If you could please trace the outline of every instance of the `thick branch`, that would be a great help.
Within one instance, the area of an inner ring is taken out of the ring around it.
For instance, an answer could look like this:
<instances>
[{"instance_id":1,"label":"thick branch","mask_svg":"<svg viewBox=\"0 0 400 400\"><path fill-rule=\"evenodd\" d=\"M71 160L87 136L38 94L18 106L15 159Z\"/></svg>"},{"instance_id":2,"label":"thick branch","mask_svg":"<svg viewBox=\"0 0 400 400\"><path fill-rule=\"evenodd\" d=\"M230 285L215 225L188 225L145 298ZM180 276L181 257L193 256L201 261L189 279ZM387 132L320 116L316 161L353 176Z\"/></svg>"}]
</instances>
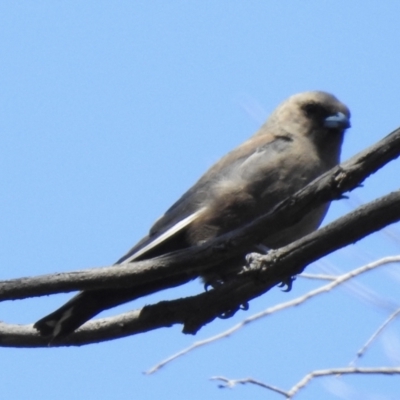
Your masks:
<instances>
[{"instance_id":1,"label":"thick branch","mask_svg":"<svg viewBox=\"0 0 400 400\"><path fill-rule=\"evenodd\" d=\"M0 300L12 300L55 293L97 288L126 287L139 286L146 282L161 281L165 282L165 286L157 290L175 286L178 280L181 284L197 277L203 271L237 254L242 253L265 236L265 225L272 236L276 231L292 225L308 212L318 206L328 201L341 198L342 194L359 186L364 179L400 154L400 127L379 142L323 175L294 195L283 201L270 212L244 227L222 236L202 246L177 252L150 260L135 263L125 266L116 266L62 274L47 275L33 278L24 278L0 282ZM365 228L360 224L357 230ZM318 257L324 254L319 250Z\"/></svg>"},{"instance_id":2,"label":"thick branch","mask_svg":"<svg viewBox=\"0 0 400 400\"><path fill-rule=\"evenodd\" d=\"M227 311L235 311L244 303L266 292L282 279L282 275L292 275L300 271L322 251L327 254L345 245L352 243L392 222L400 220L400 191L397 191L361 207L321 229L283 248L272 251L268 254L257 259L260 263L246 271L236 280L226 284L217 289L194 296L170 301L165 301L115 317L92 321L86 324L63 342L52 344L56 346L80 345L109 340L176 324L183 324L183 332L194 334L203 326ZM39 336L30 326L0 325L0 346L9 347L41 347L47 345L47 340ZM358 229L361 225L365 230Z\"/></svg>"}]
</instances>

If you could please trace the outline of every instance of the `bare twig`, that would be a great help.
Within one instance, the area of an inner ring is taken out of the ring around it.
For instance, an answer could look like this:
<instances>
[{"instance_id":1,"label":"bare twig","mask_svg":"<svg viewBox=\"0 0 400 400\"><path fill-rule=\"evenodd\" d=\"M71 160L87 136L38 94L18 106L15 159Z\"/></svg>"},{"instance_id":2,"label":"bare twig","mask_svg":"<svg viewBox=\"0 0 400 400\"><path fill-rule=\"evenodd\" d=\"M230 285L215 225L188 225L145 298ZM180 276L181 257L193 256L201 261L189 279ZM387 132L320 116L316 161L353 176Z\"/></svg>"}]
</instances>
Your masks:
<instances>
[{"instance_id":1,"label":"bare twig","mask_svg":"<svg viewBox=\"0 0 400 400\"><path fill-rule=\"evenodd\" d=\"M211 377L210 380L212 380L221 381L225 383L217 385L220 388L232 388L238 384L244 384L249 383L260 386L261 387L278 393L283 395L287 397L289 393L275 386L270 385L256 380L252 378L247 378L235 380L229 379L222 376L214 376L216 377Z\"/></svg>"},{"instance_id":2,"label":"bare twig","mask_svg":"<svg viewBox=\"0 0 400 400\"><path fill-rule=\"evenodd\" d=\"M176 353L164 360L160 362L146 372L146 374L152 374L156 372L167 364L188 353L200 347L214 342L232 335L247 325L260 319L283 310L299 305L316 296L321 294L330 292L333 289L349 280L383 265L400 262L400 256L392 256L390 257L386 257L358 268L349 272L336 277L336 279L330 283L308 292L304 295L268 308L243 320L239 323L228 329L218 334L203 340L194 343L188 347Z\"/></svg>"},{"instance_id":3,"label":"bare twig","mask_svg":"<svg viewBox=\"0 0 400 400\"><path fill-rule=\"evenodd\" d=\"M333 281L337 279L338 275L317 274L305 273L304 273L304 272L299 275L298 276L298 277L312 280L322 280Z\"/></svg>"},{"instance_id":4,"label":"bare twig","mask_svg":"<svg viewBox=\"0 0 400 400\"><path fill-rule=\"evenodd\" d=\"M308 374L303 378L294 386L290 389L288 393L289 397L287 398L292 399L296 393L307 385L312 379L325 376L336 375L361 374L376 374L387 375L400 374L400 367L395 367L365 368L344 367L340 368L321 370L317 370L312 372Z\"/></svg>"},{"instance_id":5,"label":"bare twig","mask_svg":"<svg viewBox=\"0 0 400 400\"><path fill-rule=\"evenodd\" d=\"M271 390L284 396L290 400L302 389L309 384L312 379L326 376L337 375L364 374L362 375L370 374L391 375L400 374L400 367L395 367L391 368L387 367L373 368L353 368L349 367L345 368L339 368L313 371L305 376L295 385L288 391L283 390L279 388L256 380L252 378L239 379L235 380L220 376L212 377L211 380L218 380L225 383L218 386L231 388L238 384L244 384L248 383L257 385L267 389Z\"/></svg>"},{"instance_id":6,"label":"bare twig","mask_svg":"<svg viewBox=\"0 0 400 400\"><path fill-rule=\"evenodd\" d=\"M367 341L357 353L355 358L351 361L350 366L351 366L355 365L356 361L364 355L366 351L370 346L377 338L389 324L390 323L400 314L400 309L398 309L390 315L378 328L371 336Z\"/></svg>"}]
</instances>

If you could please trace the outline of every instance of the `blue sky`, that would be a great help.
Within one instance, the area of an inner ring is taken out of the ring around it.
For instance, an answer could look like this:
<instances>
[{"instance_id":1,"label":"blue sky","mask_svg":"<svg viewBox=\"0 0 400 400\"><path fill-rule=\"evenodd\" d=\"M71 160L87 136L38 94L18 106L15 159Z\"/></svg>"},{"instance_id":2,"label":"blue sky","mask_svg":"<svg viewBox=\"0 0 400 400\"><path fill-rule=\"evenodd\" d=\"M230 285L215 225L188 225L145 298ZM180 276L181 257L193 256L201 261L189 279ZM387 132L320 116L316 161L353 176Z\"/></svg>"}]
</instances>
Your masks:
<instances>
[{"instance_id":1,"label":"blue sky","mask_svg":"<svg viewBox=\"0 0 400 400\"><path fill-rule=\"evenodd\" d=\"M289 95L306 90L323 90L332 92L352 109L352 128L347 133L342 155L343 160L372 144L400 125L399 33L398 28L399 2L356 2L311 0L306 2L251 1L122 1L2 2L0 8L0 202L1 279L6 279L110 265L146 233L151 224L217 159L251 135L277 105ZM183 335L178 326L116 341L80 348L50 349L1 349L1 385L4 399L111 399L240 399L283 398L254 386L240 387L221 391L209 378L216 375L238 378L249 376L287 389L312 369L346 366L374 330L393 311L362 301L349 290L340 289L293 310L286 311L251 325L230 338L191 353L150 377L141 372L196 340L210 336L271 305L300 295L318 284L298 279L289 295L276 289L251 303L250 310L231 319L215 321L193 337ZM327 378L313 383L298 399L398 399L400 377ZM346 271L383 256L399 253L399 242L380 232L331 256L308 269L316 273L323 265ZM334 203L325 221L330 221L349 211L352 207L398 188L399 160L374 175L346 201ZM1 320L12 323L31 323L61 304L70 294L0 304ZM358 365L368 366L400 365L399 322L394 323ZM395 307L398 303L399 269L391 265L361 278L359 283L374 290ZM149 302L201 292L202 285L195 283L120 307L118 311L136 308ZM389 231L398 237L399 227L395 225Z\"/></svg>"}]
</instances>

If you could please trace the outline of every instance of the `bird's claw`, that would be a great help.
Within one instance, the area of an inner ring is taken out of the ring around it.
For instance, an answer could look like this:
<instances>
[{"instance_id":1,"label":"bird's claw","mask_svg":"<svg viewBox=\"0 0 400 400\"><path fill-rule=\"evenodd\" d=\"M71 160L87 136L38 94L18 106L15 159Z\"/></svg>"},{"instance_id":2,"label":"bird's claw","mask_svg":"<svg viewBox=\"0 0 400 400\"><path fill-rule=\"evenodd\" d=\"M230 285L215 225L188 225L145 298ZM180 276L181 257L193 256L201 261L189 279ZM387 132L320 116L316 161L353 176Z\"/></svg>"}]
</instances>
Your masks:
<instances>
[{"instance_id":1,"label":"bird's claw","mask_svg":"<svg viewBox=\"0 0 400 400\"><path fill-rule=\"evenodd\" d=\"M222 286L225 283L221 280L215 279L216 280L209 281L204 283L204 289L207 293L210 289L216 289Z\"/></svg>"},{"instance_id":2,"label":"bird's claw","mask_svg":"<svg viewBox=\"0 0 400 400\"><path fill-rule=\"evenodd\" d=\"M283 288L281 287L285 288L281 290L284 292L288 292L291 291L293 285L293 281L297 278L295 276L292 276L285 278L281 283L276 286ZM287 286L286 287L286 288L283 287Z\"/></svg>"}]
</instances>

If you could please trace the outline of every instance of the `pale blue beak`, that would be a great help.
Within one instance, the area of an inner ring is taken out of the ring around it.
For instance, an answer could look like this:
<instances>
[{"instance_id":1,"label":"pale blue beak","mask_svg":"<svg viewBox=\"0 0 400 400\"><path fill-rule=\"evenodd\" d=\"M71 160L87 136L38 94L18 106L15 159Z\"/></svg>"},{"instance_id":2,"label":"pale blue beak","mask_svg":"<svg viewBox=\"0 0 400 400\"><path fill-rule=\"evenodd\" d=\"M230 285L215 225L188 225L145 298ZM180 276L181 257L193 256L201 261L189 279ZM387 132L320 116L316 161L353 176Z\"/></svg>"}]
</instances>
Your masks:
<instances>
[{"instance_id":1,"label":"pale blue beak","mask_svg":"<svg viewBox=\"0 0 400 400\"><path fill-rule=\"evenodd\" d=\"M327 128L334 129L346 129L350 127L350 123L349 119L344 113L340 112L337 113L326 118L324 122L324 126Z\"/></svg>"}]
</instances>

